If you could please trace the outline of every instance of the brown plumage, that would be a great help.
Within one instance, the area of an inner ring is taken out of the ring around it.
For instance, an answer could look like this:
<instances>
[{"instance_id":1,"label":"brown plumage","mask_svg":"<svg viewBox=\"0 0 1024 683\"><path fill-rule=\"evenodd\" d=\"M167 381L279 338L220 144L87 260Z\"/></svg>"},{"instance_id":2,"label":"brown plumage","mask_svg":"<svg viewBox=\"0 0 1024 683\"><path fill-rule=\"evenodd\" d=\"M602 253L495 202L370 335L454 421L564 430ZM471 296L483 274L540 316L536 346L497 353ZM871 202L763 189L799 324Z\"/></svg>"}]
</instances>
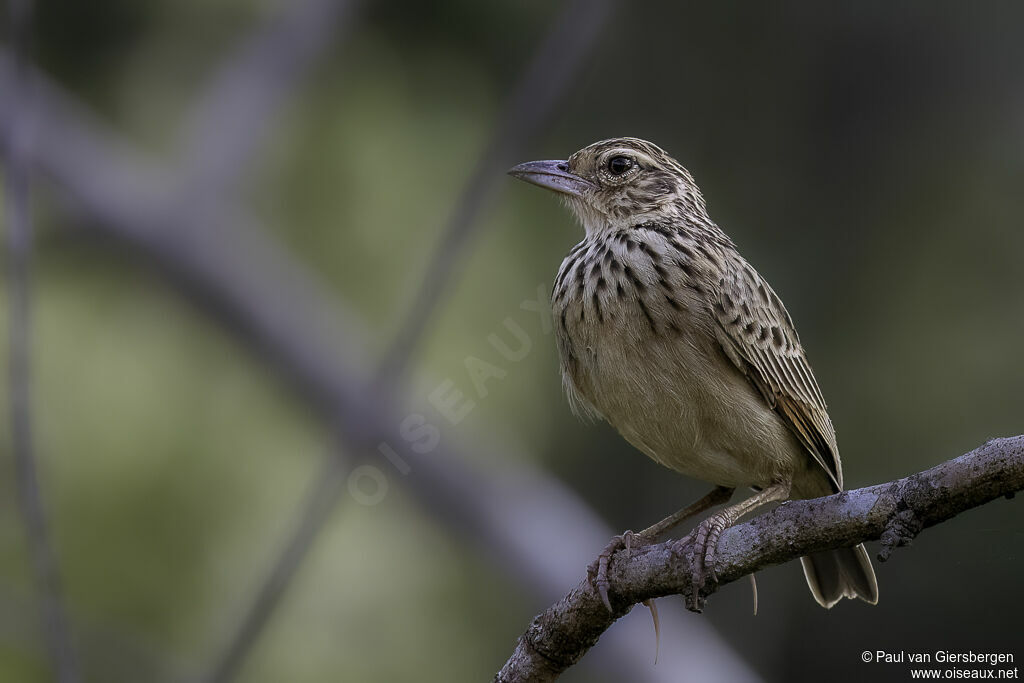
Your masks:
<instances>
[{"instance_id":1,"label":"brown plumage","mask_svg":"<svg viewBox=\"0 0 1024 683\"><path fill-rule=\"evenodd\" d=\"M835 436L825 403L791 319L778 296L709 217L703 197L689 172L656 145L636 138L617 138L592 144L563 161L530 162L511 169L512 175L560 193L583 224L586 237L567 254L554 283L552 302L564 387L575 412L606 418L632 444L659 463L719 487L696 504L632 537L647 542L688 516L723 501L736 487L753 487L757 494L706 519L696 530L704 566L712 572L717 536L744 513L770 501L823 496L843 489L842 468ZM865 548L861 546L801 558L814 599L827 608L846 596L877 602L877 584ZM607 605L607 564L612 552L623 545L617 538L601 555L595 582ZM699 568L698 585L704 581L703 568Z\"/></svg>"}]
</instances>

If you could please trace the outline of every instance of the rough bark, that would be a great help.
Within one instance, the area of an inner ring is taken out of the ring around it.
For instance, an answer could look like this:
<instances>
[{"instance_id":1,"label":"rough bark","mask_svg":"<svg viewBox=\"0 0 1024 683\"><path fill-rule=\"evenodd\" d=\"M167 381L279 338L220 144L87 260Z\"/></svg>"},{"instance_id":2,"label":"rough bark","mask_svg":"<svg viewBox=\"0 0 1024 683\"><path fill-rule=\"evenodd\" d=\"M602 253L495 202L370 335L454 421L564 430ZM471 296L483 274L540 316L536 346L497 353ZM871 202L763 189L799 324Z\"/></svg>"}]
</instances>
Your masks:
<instances>
[{"instance_id":1,"label":"rough bark","mask_svg":"<svg viewBox=\"0 0 1024 683\"><path fill-rule=\"evenodd\" d=\"M789 561L814 552L880 539L879 560L885 561L896 547L907 545L918 533L969 509L1024 489L1024 435L991 440L973 451L925 471L904 478L819 499L787 502L765 514L726 530L720 538L716 564L718 584L701 589L702 597L733 581L764 568ZM495 680L504 683L527 681L552 681L581 658L595 644L602 633L637 604L649 599L675 594L691 597L692 541L688 538L615 553L609 567L611 614L585 578L572 591L533 620Z\"/></svg>"}]
</instances>

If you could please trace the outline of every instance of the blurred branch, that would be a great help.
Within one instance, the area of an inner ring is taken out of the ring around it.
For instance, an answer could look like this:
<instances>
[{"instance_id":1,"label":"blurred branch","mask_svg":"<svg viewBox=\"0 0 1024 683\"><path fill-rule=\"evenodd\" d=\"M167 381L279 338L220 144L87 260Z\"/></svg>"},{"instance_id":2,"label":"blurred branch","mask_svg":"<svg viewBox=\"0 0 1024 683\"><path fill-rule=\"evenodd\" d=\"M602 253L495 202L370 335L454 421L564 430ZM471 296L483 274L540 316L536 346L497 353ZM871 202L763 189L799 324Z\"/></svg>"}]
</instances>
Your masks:
<instances>
[{"instance_id":1,"label":"blurred branch","mask_svg":"<svg viewBox=\"0 0 1024 683\"><path fill-rule=\"evenodd\" d=\"M9 384L12 443L19 505L25 528L35 580L39 588L44 636L52 666L58 681L72 683L80 679L60 583L58 563L50 538L39 482L33 439L31 404L30 288L32 233L29 201L31 117L33 105L25 60L28 49L29 27L32 7L30 0L9 0L8 7L13 46L8 79L19 97L11 97L3 87L10 112L0 123L6 156L4 210L7 224L8 288L10 303L9 340Z\"/></svg>"},{"instance_id":2,"label":"blurred branch","mask_svg":"<svg viewBox=\"0 0 1024 683\"><path fill-rule=\"evenodd\" d=\"M93 218L88 227L134 247L140 255L161 268L171 282L203 306L290 381L299 394L361 449L384 440L395 445L412 470L400 480L432 516L470 541L536 599L551 601L576 579L580 563L604 546L611 532L575 494L548 475L529 467L530 458L514 453L500 458L505 471L488 474L470 464L474 459L448 446L423 455L409 449L398 427L407 414L396 406L397 389L377 390L359 371L361 324L344 313L308 273L236 208L227 205L195 217L190 230L180 231L180 209L165 190L167 170L152 165L105 130L42 76L33 74L38 142L32 149L32 161L63 188L65 197ZM601 661L605 672L630 680L675 681L674 671L687 670L704 679L719 677L740 683L758 678L706 624L684 619L670 608L662 612L662 622L689 645L662 653L660 667L650 668L650 624L625 625L611 635ZM17 92L10 77L10 61L0 49L0 92ZM0 124L10 118L12 97L0 98Z\"/></svg>"},{"instance_id":3,"label":"blurred branch","mask_svg":"<svg viewBox=\"0 0 1024 683\"><path fill-rule=\"evenodd\" d=\"M593 49L612 13L615 0L568 0L559 16L535 53L503 109L501 119L457 200L451 217L437 245L401 327L380 364L382 381L398 380L405 372L454 274L458 272L458 264L473 235L478 216L507 178L503 172L516 161L515 156L551 115L557 104L572 87L572 81Z\"/></svg>"},{"instance_id":4,"label":"blurred branch","mask_svg":"<svg viewBox=\"0 0 1024 683\"><path fill-rule=\"evenodd\" d=\"M301 74L308 71L360 4L359 0L308 0L284 5L283 10L256 31L220 67L194 111L185 137L189 142L189 154L185 161L183 201L191 203L197 199L199 212L209 211L226 194L231 194L257 143L261 141L273 118L295 88ZM253 597L239 622L203 679L212 683L231 681L261 634L335 506L344 481L340 453L330 453L304 500L299 520Z\"/></svg>"},{"instance_id":5,"label":"blurred branch","mask_svg":"<svg viewBox=\"0 0 1024 683\"><path fill-rule=\"evenodd\" d=\"M266 577L256 591L241 620L212 666L201 680L207 683L223 683L234 678L249 652L255 644L337 503L346 481L341 454L331 453L311 484L310 492L304 497L301 514L294 529L271 566Z\"/></svg>"},{"instance_id":6,"label":"blurred branch","mask_svg":"<svg viewBox=\"0 0 1024 683\"><path fill-rule=\"evenodd\" d=\"M720 538L716 570L719 582L700 591L706 596L724 585L761 569L816 552L850 546L881 538L880 560L885 561L895 547L908 545L923 529L941 523L962 512L1024 489L1024 435L992 440L969 453L925 471L895 481L812 500L790 501L747 523L727 529ZM537 616L519 640L513 654L494 680L506 683L552 681L578 661L612 623L644 600L675 594L691 595L693 545L691 537L615 554L609 573L613 613L609 613L586 579L551 608Z\"/></svg>"},{"instance_id":7,"label":"blurred branch","mask_svg":"<svg viewBox=\"0 0 1024 683\"><path fill-rule=\"evenodd\" d=\"M337 46L336 38L361 4L358 0L304 0L299 2L284 2L280 12L270 14L267 21L243 40L241 46L227 57L215 73L192 113L183 135L186 151L184 181L189 184L186 193L209 197L231 191L250 159L257 145L263 142L275 116L308 71L329 46Z\"/></svg>"},{"instance_id":8,"label":"blurred branch","mask_svg":"<svg viewBox=\"0 0 1024 683\"><path fill-rule=\"evenodd\" d=\"M429 264L404 323L379 365L374 382L376 392L399 383L410 365L416 347L421 341L450 281L457 270L458 262L479 223L476 219L495 193L513 154L533 135L571 85L572 77L591 50L610 14L612 0L571 0L566 5L519 80L487 145L456 202L454 212ZM224 683L232 678L275 610L286 589L345 490L337 456L327 458L304 501L302 517L277 557L225 650L206 680L210 683Z\"/></svg>"},{"instance_id":9,"label":"blurred branch","mask_svg":"<svg viewBox=\"0 0 1024 683\"><path fill-rule=\"evenodd\" d=\"M125 628L91 616L78 613L69 615L72 630L75 634L76 650L89 653L116 652L117 657L90 657L90 675L94 681L144 681L148 683L169 683L182 680L187 674L189 663L176 654L168 652L167 647L136 628ZM26 624L32 623L37 609L32 595L7 579L0 587L0 647L8 657L12 653L25 658L41 658L46 656L46 647L33 637Z\"/></svg>"}]
</instances>

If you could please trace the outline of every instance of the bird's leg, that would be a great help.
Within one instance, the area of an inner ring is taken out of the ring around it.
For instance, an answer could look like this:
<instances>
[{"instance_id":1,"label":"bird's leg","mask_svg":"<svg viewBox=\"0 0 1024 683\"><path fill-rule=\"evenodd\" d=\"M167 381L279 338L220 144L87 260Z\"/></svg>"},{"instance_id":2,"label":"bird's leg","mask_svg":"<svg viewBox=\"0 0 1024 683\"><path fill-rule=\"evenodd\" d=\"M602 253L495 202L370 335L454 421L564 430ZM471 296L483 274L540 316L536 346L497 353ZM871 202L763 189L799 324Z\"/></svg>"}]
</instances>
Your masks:
<instances>
[{"instance_id":1,"label":"bird's leg","mask_svg":"<svg viewBox=\"0 0 1024 683\"><path fill-rule=\"evenodd\" d=\"M706 518L695 530L693 569L692 579L693 601L692 611L700 611L700 591L704 586L708 573L713 583L718 581L714 565L716 558L717 546L721 533L736 522L742 516L755 509L771 502L787 500L790 494L791 483L787 481L774 484L756 493L752 496L734 505L728 507ZM685 543L689 536L679 543Z\"/></svg>"},{"instance_id":2,"label":"bird's leg","mask_svg":"<svg viewBox=\"0 0 1024 683\"><path fill-rule=\"evenodd\" d=\"M697 501L638 533L626 530L622 535L613 537L595 561L588 568L588 574L604 605L611 612L612 610L608 596L609 581L607 575L609 562L613 554L622 549L628 550L635 546L641 547L654 541L657 537L673 528L686 519L728 500L733 492L732 488L719 486Z\"/></svg>"}]
</instances>

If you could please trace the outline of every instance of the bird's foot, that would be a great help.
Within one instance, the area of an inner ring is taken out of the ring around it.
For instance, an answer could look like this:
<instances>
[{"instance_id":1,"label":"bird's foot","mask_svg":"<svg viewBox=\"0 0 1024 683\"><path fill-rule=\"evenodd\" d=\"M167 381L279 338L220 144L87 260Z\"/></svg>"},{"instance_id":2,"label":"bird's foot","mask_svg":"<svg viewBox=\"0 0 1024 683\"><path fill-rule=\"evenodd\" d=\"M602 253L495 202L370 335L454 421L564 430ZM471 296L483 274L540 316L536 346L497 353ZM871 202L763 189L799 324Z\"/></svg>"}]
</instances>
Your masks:
<instances>
[{"instance_id":1,"label":"bird's foot","mask_svg":"<svg viewBox=\"0 0 1024 683\"><path fill-rule=\"evenodd\" d=\"M718 579L715 567L717 552L717 545L722 532L730 525L731 520L727 514L717 514L709 517L700 523L696 529L689 535L677 542L679 548L693 539L691 567L691 598L687 604L687 608L698 613L702 611L704 602L703 589L709 584L717 584Z\"/></svg>"},{"instance_id":2,"label":"bird's foot","mask_svg":"<svg viewBox=\"0 0 1024 683\"><path fill-rule=\"evenodd\" d=\"M589 565L587 570L589 581L597 592L602 602L609 612L613 612L608 594L610 583L608 577L608 568L612 555L621 550L629 551L634 547L638 547L647 543L644 537L627 529L622 535L613 537L594 562Z\"/></svg>"},{"instance_id":3,"label":"bird's foot","mask_svg":"<svg viewBox=\"0 0 1024 683\"><path fill-rule=\"evenodd\" d=\"M608 594L610 583L607 575L609 565L612 555L621 550L630 551L635 547L640 547L649 543L649 539L643 532L639 533L628 530L621 535L613 537L594 562L589 565L587 571L589 580L609 613L613 613ZM656 639L655 658L656 664L660 647L660 626L657 608L653 599L649 599L642 603L650 609L654 627Z\"/></svg>"}]
</instances>

